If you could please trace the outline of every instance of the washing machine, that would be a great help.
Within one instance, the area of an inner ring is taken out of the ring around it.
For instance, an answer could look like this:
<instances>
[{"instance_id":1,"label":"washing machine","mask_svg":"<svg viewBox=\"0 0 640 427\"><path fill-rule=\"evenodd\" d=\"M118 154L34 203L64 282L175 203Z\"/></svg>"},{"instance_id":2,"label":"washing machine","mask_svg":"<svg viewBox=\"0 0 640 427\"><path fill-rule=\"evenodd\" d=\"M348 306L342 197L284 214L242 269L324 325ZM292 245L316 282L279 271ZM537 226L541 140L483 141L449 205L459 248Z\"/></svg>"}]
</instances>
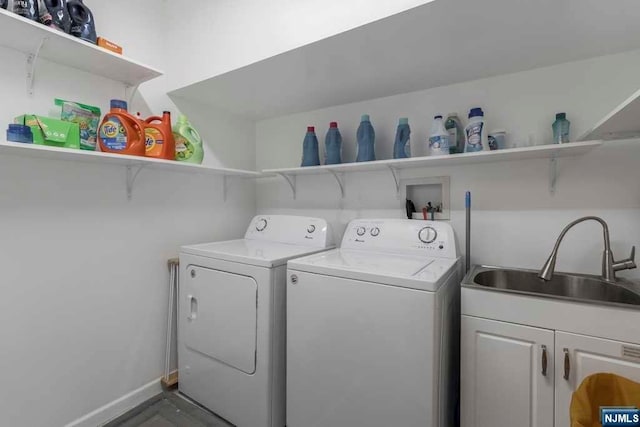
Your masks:
<instances>
[{"instance_id":1,"label":"washing machine","mask_svg":"<svg viewBox=\"0 0 640 427\"><path fill-rule=\"evenodd\" d=\"M180 273L178 337L179 391L230 422L240 427L283 427L285 423L285 322L286 262L290 259L319 252L332 247L332 233L324 219L276 215L256 216L251 222L243 239L187 246L180 248Z\"/></svg>"},{"instance_id":2,"label":"washing machine","mask_svg":"<svg viewBox=\"0 0 640 427\"><path fill-rule=\"evenodd\" d=\"M339 249L289 261L287 277L287 427L391 427L451 427L455 425L458 390L461 264L452 227L447 223L415 220L361 219L350 222Z\"/></svg>"}]
</instances>

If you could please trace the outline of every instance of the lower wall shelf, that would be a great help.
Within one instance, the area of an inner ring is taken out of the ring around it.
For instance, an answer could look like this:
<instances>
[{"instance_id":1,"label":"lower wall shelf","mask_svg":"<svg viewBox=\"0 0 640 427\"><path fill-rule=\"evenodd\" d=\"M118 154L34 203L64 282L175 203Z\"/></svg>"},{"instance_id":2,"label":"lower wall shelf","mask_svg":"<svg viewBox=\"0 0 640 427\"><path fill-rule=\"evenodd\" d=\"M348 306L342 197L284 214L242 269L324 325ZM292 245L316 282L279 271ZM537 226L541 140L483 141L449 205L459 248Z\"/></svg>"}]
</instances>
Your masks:
<instances>
[{"instance_id":1,"label":"lower wall shelf","mask_svg":"<svg viewBox=\"0 0 640 427\"><path fill-rule=\"evenodd\" d=\"M399 171L407 169L486 163L532 159L551 159L550 186L550 191L555 193L557 158L583 155L602 144L602 141L588 141L562 144L555 144L471 153L466 153L447 156L434 156L403 159L383 160L368 162L306 167L275 169L262 170L263 176L282 176L289 184L292 190L294 198L296 197L296 177L304 175L318 175L329 174L335 177L344 198L344 184L343 173L350 173L380 171L390 171L394 179L397 191L399 188Z\"/></svg>"},{"instance_id":2,"label":"lower wall shelf","mask_svg":"<svg viewBox=\"0 0 640 427\"><path fill-rule=\"evenodd\" d=\"M127 179L127 195L131 200L134 182L141 170L146 169L161 170L195 174L212 175L219 176L224 179L224 197L226 201L227 183L227 178L256 178L262 175L258 172L198 165L181 162L125 155L69 149L38 145L9 142L0 142L0 156L9 155L46 159L50 160L65 161L121 166L126 167Z\"/></svg>"}]
</instances>

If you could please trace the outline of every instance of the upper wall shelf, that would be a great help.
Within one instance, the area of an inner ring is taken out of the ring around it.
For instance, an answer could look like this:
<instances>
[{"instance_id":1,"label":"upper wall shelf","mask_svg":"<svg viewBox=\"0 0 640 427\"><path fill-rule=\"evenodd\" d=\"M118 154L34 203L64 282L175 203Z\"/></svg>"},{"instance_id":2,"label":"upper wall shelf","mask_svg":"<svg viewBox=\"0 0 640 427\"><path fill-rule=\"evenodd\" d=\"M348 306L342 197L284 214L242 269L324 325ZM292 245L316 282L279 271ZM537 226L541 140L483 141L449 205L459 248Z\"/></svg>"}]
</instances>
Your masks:
<instances>
[{"instance_id":1,"label":"upper wall shelf","mask_svg":"<svg viewBox=\"0 0 640 427\"><path fill-rule=\"evenodd\" d=\"M101 48L97 46L61 32L24 18L6 10L0 9L0 45L32 55L36 55L47 60L115 80L132 87L162 75L161 71Z\"/></svg>"},{"instance_id":2,"label":"upper wall shelf","mask_svg":"<svg viewBox=\"0 0 640 427\"><path fill-rule=\"evenodd\" d=\"M603 6L602 0L547 0L525 1L501 0L438 0L232 71L171 91L170 96L194 101L256 120L260 120L468 81L640 48L640 10L635 0L619 0L612 6Z\"/></svg>"},{"instance_id":3,"label":"upper wall shelf","mask_svg":"<svg viewBox=\"0 0 640 427\"><path fill-rule=\"evenodd\" d=\"M640 89L617 107L600 121L591 129L579 138L580 141L595 139L611 140L620 139L628 139L640 137Z\"/></svg>"},{"instance_id":4,"label":"upper wall shelf","mask_svg":"<svg viewBox=\"0 0 640 427\"><path fill-rule=\"evenodd\" d=\"M290 185L295 199L296 193L296 176L328 174L336 178L343 198L345 194L344 181L341 174L351 172L390 171L393 177L398 191L400 186L399 171L409 169L472 164L533 159L552 159L550 182L550 191L554 193L556 181L556 158L582 155L601 145L601 141L589 141L561 144L556 144L471 153L466 153L447 156L437 156L387 160L346 164L263 170L263 176L272 176L277 175L283 177Z\"/></svg>"},{"instance_id":5,"label":"upper wall shelf","mask_svg":"<svg viewBox=\"0 0 640 427\"><path fill-rule=\"evenodd\" d=\"M103 164L108 165L122 166L126 168L127 176L127 197L131 199L134 183L139 172L144 169L149 169L219 176L224 178L224 197L226 201L227 185L227 178L235 177L240 178L256 178L260 176L258 172L198 165L181 162L134 156L60 148L31 144L25 144L10 142L0 142L0 156L8 155L66 161Z\"/></svg>"}]
</instances>

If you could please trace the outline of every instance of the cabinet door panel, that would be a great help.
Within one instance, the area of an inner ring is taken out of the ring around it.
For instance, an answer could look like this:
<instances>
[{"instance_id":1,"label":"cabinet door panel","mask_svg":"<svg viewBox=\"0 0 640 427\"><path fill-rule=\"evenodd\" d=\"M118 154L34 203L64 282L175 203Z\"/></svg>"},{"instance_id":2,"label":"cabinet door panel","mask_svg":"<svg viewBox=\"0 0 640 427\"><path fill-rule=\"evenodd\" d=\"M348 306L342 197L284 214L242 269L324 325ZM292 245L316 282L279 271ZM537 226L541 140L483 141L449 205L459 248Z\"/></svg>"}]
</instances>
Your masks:
<instances>
[{"instance_id":1,"label":"cabinet door panel","mask_svg":"<svg viewBox=\"0 0 640 427\"><path fill-rule=\"evenodd\" d=\"M570 405L573 392L577 389L585 378L595 373L613 373L640 383L640 346L616 341L561 332L556 332L556 381L555 426L568 426L570 422ZM565 379L565 358L568 363L566 373L569 379Z\"/></svg>"},{"instance_id":2,"label":"cabinet door panel","mask_svg":"<svg viewBox=\"0 0 640 427\"><path fill-rule=\"evenodd\" d=\"M461 335L461 426L466 427L481 427L512 426L553 427L554 381L553 355L554 351L554 331L529 327L466 316L462 316ZM546 358L546 375L543 375L543 362Z\"/></svg>"}]
</instances>

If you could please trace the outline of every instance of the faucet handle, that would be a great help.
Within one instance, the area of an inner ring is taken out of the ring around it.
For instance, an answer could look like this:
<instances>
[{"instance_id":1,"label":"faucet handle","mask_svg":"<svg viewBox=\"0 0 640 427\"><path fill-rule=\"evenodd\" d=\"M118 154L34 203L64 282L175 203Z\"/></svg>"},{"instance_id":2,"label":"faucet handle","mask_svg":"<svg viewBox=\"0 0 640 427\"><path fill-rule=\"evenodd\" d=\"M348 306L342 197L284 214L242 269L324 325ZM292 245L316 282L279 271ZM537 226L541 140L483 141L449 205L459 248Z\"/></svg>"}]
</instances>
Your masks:
<instances>
[{"instance_id":1,"label":"faucet handle","mask_svg":"<svg viewBox=\"0 0 640 427\"><path fill-rule=\"evenodd\" d=\"M616 262L614 262L613 267L614 271L618 271L622 270L633 269L637 268L637 266L635 262L635 251L636 249L635 244L632 248L631 253L629 258Z\"/></svg>"}]
</instances>

